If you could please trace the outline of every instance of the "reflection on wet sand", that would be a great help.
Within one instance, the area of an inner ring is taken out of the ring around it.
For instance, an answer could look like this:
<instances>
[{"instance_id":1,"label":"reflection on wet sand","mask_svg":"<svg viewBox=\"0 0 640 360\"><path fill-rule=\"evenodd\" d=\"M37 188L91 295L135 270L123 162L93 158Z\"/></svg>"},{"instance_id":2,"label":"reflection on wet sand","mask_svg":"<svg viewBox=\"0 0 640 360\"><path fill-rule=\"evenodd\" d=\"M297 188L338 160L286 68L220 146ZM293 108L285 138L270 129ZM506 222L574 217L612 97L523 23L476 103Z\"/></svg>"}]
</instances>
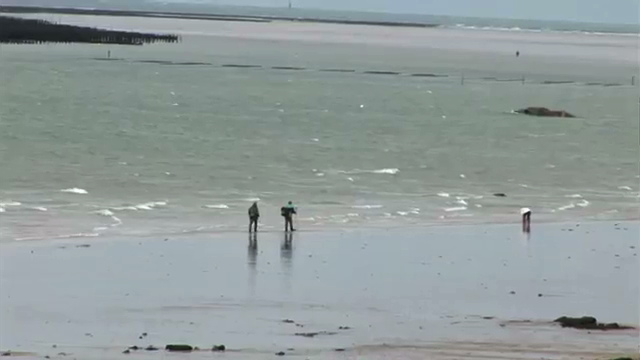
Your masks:
<instances>
[{"instance_id":1,"label":"reflection on wet sand","mask_svg":"<svg viewBox=\"0 0 640 360\"><path fill-rule=\"evenodd\" d=\"M283 241L282 241L280 249L280 254L282 267L284 286L286 291L291 292L291 277L292 269L293 247L293 233L289 232L285 232Z\"/></svg>"},{"instance_id":2,"label":"reflection on wet sand","mask_svg":"<svg viewBox=\"0 0 640 360\"><path fill-rule=\"evenodd\" d=\"M258 244L257 237L257 233L249 233L249 240L247 258L247 262L249 273L249 287L251 291L251 294L255 294L256 285L257 269Z\"/></svg>"}]
</instances>

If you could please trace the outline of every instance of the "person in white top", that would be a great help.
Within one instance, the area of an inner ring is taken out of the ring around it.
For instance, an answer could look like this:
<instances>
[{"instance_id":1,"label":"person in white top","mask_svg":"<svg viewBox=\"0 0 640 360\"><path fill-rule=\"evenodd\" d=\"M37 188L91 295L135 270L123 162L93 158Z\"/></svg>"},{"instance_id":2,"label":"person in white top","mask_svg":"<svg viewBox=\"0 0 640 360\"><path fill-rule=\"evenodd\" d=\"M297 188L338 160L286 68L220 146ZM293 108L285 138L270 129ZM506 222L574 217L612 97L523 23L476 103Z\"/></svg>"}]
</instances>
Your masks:
<instances>
[{"instance_id":1,"label":"person in white top","mask_svg":"<svg viewBox=\"0 0 640 360\"><path fill-rule=\"evenodd\" d=\"M521 208L520 212L522 217L522 226L523 232L528 233L530 232L531 216L531 209L527 208Z\"/></svg>"}]
</instances>

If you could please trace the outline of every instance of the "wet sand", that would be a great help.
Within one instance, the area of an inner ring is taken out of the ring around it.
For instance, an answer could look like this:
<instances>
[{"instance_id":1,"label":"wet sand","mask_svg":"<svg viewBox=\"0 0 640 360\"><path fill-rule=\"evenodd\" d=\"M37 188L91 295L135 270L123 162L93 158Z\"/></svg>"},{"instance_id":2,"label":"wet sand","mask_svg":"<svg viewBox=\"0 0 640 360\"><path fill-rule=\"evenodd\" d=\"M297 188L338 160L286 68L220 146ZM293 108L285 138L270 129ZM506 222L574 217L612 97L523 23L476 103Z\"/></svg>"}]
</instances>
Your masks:
<instances>
[{"instance_id":1,"label":"wet sand","mask_svg":"<svg viewBox=\"0 0 640 360\"><path fill-rule=\"evenodd\" d=\"M258 233L255 247L246 233L192 234L167 238L125 238L0 243L0 319L0 349L24 353L19 358L43 358L115 359L133 356L121 354L127 347L184 343L208 349L215 344L226 344L226 358L263 359L282 351L291 359L426 359L597 359L638 352L638 331L581 331L561 328L549 322L562 315L574 316L593 315L601 321L638 326L638 253L639 225L635 223L547 224L534 226L530 238L519 233L519 225L503 225L316 232L296 232L290 239L280 232ZM135 351L139 359L171 358L164 351ZM188 358L211 358L210 350L191 353Z\"/></svg>"}]
</instances>

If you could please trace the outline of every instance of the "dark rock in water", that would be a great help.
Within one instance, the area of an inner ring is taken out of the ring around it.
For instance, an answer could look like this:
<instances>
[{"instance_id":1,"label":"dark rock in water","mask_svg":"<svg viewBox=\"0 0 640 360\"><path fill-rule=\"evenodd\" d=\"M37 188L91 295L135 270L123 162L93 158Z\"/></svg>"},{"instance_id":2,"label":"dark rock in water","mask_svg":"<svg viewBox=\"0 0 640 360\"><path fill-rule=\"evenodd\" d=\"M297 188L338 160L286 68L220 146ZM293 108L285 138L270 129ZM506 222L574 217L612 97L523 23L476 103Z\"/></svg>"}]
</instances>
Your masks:
<instances>
[{"instance_id":1,"label":"dark rock in water","mask_svg":"<svg viewBox=\"0 0 640 360\"><path fill-rule=\"evenodd\" d=\"M284 323L293 324L296 322L290 319L286 319L282 321Z\"/></svg>"},{"instance_id":2,"label":"dark rock in water","mask_svg":"<svg viewBox=\"0 0 640 360\"><path fill-rule=\"evenodd\" d=\"M149 335L145 332L144 333L143 332L141 336L146 337Z\"/></svg>"},{"instance_id":3,"label":"dark rock in water","mask_svg":"<svg viewBox=\"0 0 640 360\"><path fill-rule=\"evenodd\" d=\"M493 195L496 197L505 197L508 196L504 193L494 193Z\"/></svg>"},{"instance_id":4,"label":"dark rock in water","mask_svg":"<svg viewBox=\"0 0 640 360\"><path fill-rule=\"evenodd\" d=\"M136 351L141 349L139 348L141 347L139 347L135 345L133 346L132 346L127 349L132 350Z\"/></svg>"},{"instance_id":5,"label":"dark rock in water","mask_svg":"<svg viewBox=\"0 0 640 360\"><path fill-rule=\"evenodd\" d=\"M281 351L274 354L277 356L285 356L285 352Z\"/></svg>"},{"instance_id":6,"label":"dark rock in water","mask_svg":"<svg viewBox=\"0 0 640 360\"><path fill-rule=\"evenodd\" d=\"M298 333L295 333L295 336L298 336L311 338L315 337L319 335L334 335L338 334L336 332L321 331L319 332Z\"/></svg>"},{"instance_id":7,"label":"dark rock in water","mask_svg":"<svg viewBox=\"0 0 640 360\"><path fill-rule=\"evenodd\" d=\"M579 317L575 318L563 316L553 321L559 323L562 327L566 327L578 329L595 330L622 330L635 329L632 327L626 326L622 326L617 323L598 323L596 318L589 316Z\"/></svg>"},{"instance_id":8,"label":"dark rock in water","mask_svg":"<svg viewBox=\"0 0 640 360\"><path fill-rule=\"evenodd\" d=\"M151 345L150 345L144 349L147 351L156 351L160 349Z\"/></svg>"},{"instance_id":9,"label":"dark rock in water","mask_svg":"<svg viewBox=\"0 0 640 360\"><path fill-rule=\"evenodd\" d=\"M170 345L166 345L165 350L173 352L189 352L193 351L193 347L189 345L183 344L168 344Z\"/></svg>"},{"instance_id":10,"label":"dark rock in water","mask_svg":"<svg viewBox=\"0 0 640 360\"><path fill-rule=\"evenodd\" d=\"M0 355L1 356L10 356L12 355L11 351L5 351L7 352L2 352Z\"/></svg>"},{"instance_id":11,"label":"dark rock in water","mask_svg":"<svg viewBox=\"0 0 640 360\"><path fill-rule=\"evenodd\" d=\"M621 358L616 358L610 360L634 360L633 358L627 357L619 357Z\"/></svg>"},{"instance_id":12,"label":"dark rock in water","mask_svg":"<svg viewBox=\"0 0 640 360\"><path fill-rule=\"evenodd\" d=\"M226 346L224 345L214 345L212 349L212 351L218 352L222 352L226 351Z\"/></svg>"},{"instance_id":13,"label":"dark rock in water","mask_svg":"<svg viewBox=\"0 0 640 360\"><path fill-rule=\"evenodd\" d=\"M343 348L337 348L335 349L334 350L334 351L339 352L343 352L346 350Z\"/></svg>"},{"instance_id":14,"label":"dark rock in water","mask_svg":"<svg viewBox=\"0 0 640 360\"><path fill-rule=\"evenodd\" d=\"M128 349L127 349L123 351L123 354L130 354L130 350Z\"/></svg>"},{"instance_id":15,"label":"dark rock in water","mask_svg":"<svg viewBox=\"0 0 640 360\"><path fill-rule=\"evenodd\" d=\"M517 293L515 291L511 291L510 293L511 295L515 295Z\"/></svg>"},{"instance_id":16,"label":"dark rock in water","mask_svg":"<svg viewBox=\"0 0 640 360\"><path fill-rule=\"evenodd\" d=\"M548 117L557 117L570 118L574 118L575 116L563 110L551 110L547 108L543 107L528 107L528 108L516 110L515 112L520 114L524 114L533 116Z\"/></svg>"},{"instance_id":17,"label":"dark rock in water","mask_svg":"<svg viewBox=\"0 0 640 360\"><path fill-rule=\"evenodd\" d=\"M340 325L339 330L349 330L352 329L348 326L341 326Z\"/></svg>"}]
</instances>

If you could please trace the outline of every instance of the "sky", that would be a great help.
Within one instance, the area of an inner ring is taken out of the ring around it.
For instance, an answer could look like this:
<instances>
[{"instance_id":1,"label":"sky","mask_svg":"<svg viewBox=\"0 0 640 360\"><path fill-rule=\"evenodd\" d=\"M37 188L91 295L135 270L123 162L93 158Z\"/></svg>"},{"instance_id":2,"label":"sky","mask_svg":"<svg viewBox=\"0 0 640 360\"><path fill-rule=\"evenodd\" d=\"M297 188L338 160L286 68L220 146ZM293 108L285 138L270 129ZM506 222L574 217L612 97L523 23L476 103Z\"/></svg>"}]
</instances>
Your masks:
<instances>
[{"instance_id":1,"label":"sky","mask_svg":"<svg viewBox=\"0 0 640 360\"><path fill-rule=\"evenodd\" d=\"M306 8L403 13L412 13L443 15L481 17L550 20L562 20L588 22L638 24L640 15L639 5L640 0L292 0L295 7ZM278 7L287 6L288 0L167 0L171 2L194 2L218 4Z\"/></svg>"}]
</instances>

